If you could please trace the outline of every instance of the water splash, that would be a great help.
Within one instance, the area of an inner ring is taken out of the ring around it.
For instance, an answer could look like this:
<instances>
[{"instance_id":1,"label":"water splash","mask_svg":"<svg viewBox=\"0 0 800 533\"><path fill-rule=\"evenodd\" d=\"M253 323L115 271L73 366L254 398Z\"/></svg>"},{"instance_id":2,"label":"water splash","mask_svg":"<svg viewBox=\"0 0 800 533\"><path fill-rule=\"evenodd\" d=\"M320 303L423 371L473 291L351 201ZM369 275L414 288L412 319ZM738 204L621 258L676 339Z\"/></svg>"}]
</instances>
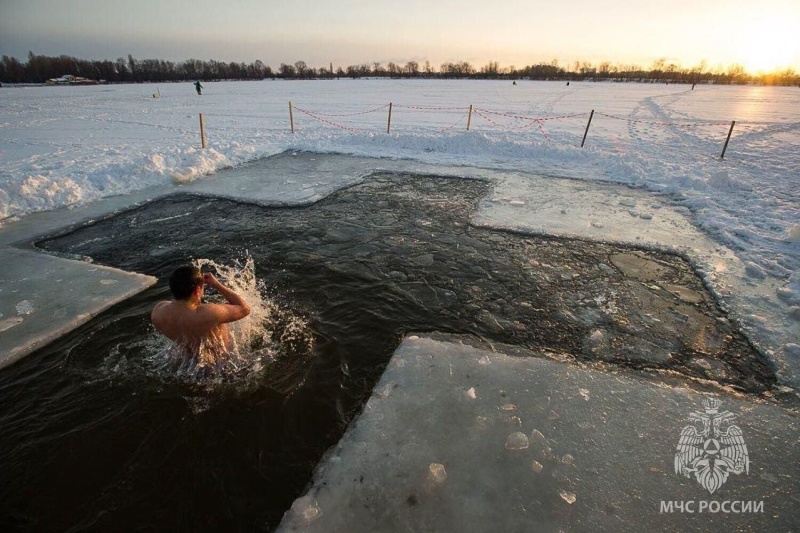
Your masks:
<instances>
[{"instance_id":1,"label":"water splash","mask_svg":"<svg viewBox=\"0 0 800 533\"><path fill-rule=\"evenodd\" d=\"M194 377L234 378L260 372L276 359L286 356L297 356L311 353L315 341L307 319L286 308L268 296L264 281L257 278L254 259L246 252L241 260L234 259L228 264L222 264L210 259L197 259L193 263L204 272L211 272L226 286L244 298L252 310L247 318L228 324L233 346L224 347L220 339L210 338L201 346L198 359L181 369ZM210 294L207 301L225 303L224 298L216 294Z\"/></svg>"},{"instance_id":2,"label":"water splash","mask_svg":"<svg viewBox=\"0 0 800 533\"><path fill-rule=\"evenodd\" d=\"M193 264L206 272L212 272L219 281L245 299L251 308L250 316L228 325L232 343L226 343L216 338L204 339L196 356L188 356L185 348L168 340L154 330L147 336L113 345L103 363L105 377L123 374L128 376L135 375L157 376L168 381L176 380L189 384L211 385L229 383L239 386L250 382L263 384L265 373L270 373L275 363L289 360L293 363L300 363L312 354L314 339L309 320L269 296L265 283L257 278L254 259L247 252L241 260L235 259L225 265L210 259L196 259ZM224 298L211 289L205 294L208 302L225 303ZM280 380L281 376L276 374L275 379Z\"/></svg>"}]
</instances>

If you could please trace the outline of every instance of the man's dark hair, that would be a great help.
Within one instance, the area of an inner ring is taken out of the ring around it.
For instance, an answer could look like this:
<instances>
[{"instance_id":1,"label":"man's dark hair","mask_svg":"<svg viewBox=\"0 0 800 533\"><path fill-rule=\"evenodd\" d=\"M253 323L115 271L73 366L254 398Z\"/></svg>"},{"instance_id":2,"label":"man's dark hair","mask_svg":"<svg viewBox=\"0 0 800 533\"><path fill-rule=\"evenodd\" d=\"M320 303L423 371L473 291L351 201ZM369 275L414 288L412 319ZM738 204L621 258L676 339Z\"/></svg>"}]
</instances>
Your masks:
<instances>
[{"instance_id":1,"label":"man's dark hair","mask_svg":"<svg viewBox=\"0 0 800 533\"><path fill-rule=\"evenodd\" d=\"M189 298L196 287L203 284L203 279L202 274L199 268L194 266L182 266L175 270L169 279L169 286L173 295L176 300L185 300Z\"/></svg>"}]
</instances>

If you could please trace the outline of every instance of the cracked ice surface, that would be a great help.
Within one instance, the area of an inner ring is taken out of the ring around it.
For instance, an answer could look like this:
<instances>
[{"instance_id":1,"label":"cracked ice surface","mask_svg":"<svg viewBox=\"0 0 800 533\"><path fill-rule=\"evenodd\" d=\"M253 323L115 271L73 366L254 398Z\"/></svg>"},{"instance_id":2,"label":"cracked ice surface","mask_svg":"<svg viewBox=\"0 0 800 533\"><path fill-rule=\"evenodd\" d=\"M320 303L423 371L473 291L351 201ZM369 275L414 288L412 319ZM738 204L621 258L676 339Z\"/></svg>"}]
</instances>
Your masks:
<instances>
[{"instance_id":1,"label":"cracked ice surface","mask_svg":"<svg viewBox=\"0 0 800 533\"><path fill-rule=\"evenodd\" d=\"M594 183L575 180L514 174L509 174L496 181L493 194L482 202L480 210L473 220L477 225L541 234L628 244L651 249L674 251L686 257L740 328L757 347L775 363L779 382L797 389L800 385L800 359L793 355L792 346L800 334L800 314L796 307L799 302L795 290L786 286L786 282L767 274L755 263L741 259L737 253L703 233L690 221L688 208L676 205L673 196L655 194L623 185Z\"/></svg>"}]
</instances>

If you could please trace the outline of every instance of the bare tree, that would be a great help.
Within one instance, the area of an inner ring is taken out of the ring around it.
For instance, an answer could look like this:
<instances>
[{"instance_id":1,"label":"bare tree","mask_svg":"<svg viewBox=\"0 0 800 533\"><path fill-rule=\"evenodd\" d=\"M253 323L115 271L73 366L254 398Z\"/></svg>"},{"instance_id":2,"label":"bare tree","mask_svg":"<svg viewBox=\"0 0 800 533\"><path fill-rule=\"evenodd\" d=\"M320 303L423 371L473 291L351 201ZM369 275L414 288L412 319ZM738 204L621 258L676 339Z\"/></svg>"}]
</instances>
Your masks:
<instances>
[{"instance_id":1,"label":"bare tree","mask_svg":"<svg viewBox=\"0 0 800 533\"><path fill-rule=\"evenodd\" d=\"M280 74L282 78L286 79L290 79L296 77L296 70L294 66L281 63L280 68Z\"/></svg>"},{"instance_id":2,"label":"bare tree","mask_svg":"<svg viewBox=\"0 0 800 533\"><path fill-rule=\"evenodd\" d=\"M406 63L404 70L407 75L411 77L417 77L419 73L419 63L415 61L410 61Z\"/></svg>"},{"instance_id":3,"label":"bare tree","mask_svg":"<svg viewBox=\"0 0 800 533\"><path fill-rule=\"evenodd\" d=\"M487 77L497 77L499 73L500 69L498 61L491 61L486 65L482 67L480 73Z\"/></svg>"}]
</instances>

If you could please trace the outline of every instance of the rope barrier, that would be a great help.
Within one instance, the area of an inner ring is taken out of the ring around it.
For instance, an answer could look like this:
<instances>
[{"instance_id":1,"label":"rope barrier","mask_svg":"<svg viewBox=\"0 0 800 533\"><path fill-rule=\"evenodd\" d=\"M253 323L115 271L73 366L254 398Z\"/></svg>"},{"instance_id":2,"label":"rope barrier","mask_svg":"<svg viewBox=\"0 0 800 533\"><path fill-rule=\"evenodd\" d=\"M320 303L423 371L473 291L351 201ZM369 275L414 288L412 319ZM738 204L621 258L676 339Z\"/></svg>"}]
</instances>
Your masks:
<instances>
[{"instance_id":1,"label":"rope barrier","mask_svg":"<svg viewBox=\"0 0 800 533\"><path fill-rule=\"evenodd\" d=\"M319 121L344 130L349 131L356 134L361 133L370 133L366 130L362 130L348 127L325 119L312 113L297 107L293 105L293 109L294 109L311 117Z\"/></svg>"},{"instance_id":2,"label":"rope barrier","mask_svg":"<svg viewBox=\"0 0 800 533\"><path fill-rule=\"evenodd\" d=\"M451 125L439 130L432 132L436 135L443 133L452 129L464 122L465 118L466 117L462 116L456 122Z\"/></svg>"},{"instance_id":3,"label":"rope barrier","mask_svg":"<svg viewBox=\"0 0 800 533\"><path fill-rule=\"evenodd\" d=\"M551 142L551 140L545 131L542 125L540 120L535 121L539 128L546 141Z\"/></svg>"},{"instance_id":4,"label":"rope barrier","mask_svg":"<svg viewBox=\"0 0 800 533\"><path fill-rule=\"evenodd\" d=\"M427 106L409 105L405 105L395 104L395 108L402 108L418 110L447 110L464 111L464 106L458 107L441 107Z\"/></svg>"},{"instance_id":5,"label":"rope barrier","mask_svg":"<svg viewBox=\"0 0 800 533\"><path fill-rule=\"evenodd\" d=\"M594 114L610 119L635 124L645 124L659 126L703 127L716 127L727 125L727 121L695 120L675 121L642 119L616 116L611 114L599 112L566 114L543 117L533 117L479 108L469 105L469 115L465 115L465 106L442 106L408 105L388 103L368 110L349 113L328 113L314 112L295 107L289 101L289 110L291 129L294 134L294 124L291 110L296 110L320 122L342 130L357 134L374 134L374 131L352 127L329 120L324 117L348 117L364 115L381 111L388 108L389 112L385 133L389 134L392 121L392 108L420 111L436 111L459 115L458 121L434 131L434 135L449 131L466 121L466 130L470 131L470 119L473 112L488 123L502 130L524 131L537 127L547 142L553 142L542 124L547 121L562 120L590 116L580 146L584 146ZM762 133L775 127L782 129L786 127L783 123L777 123L743 121L738 123L752 127L765 126L759 131ZM731 124L720 159L724 157L736 121ZM511 125L497 119L499 117L521 122ZM794 127L795 123L790 123L790 128Z\"/></svg>"},{"instance_id":6,"label":"rope barrier","mask_svg":"<svg viewBox=\"0 0 800 533\"><path fill-rule=\"evenodd\" d=\"M545 131L541 123L543 119L531 118L527 118L528 124L518 128L517 129L521 131L531 128L534 126L538 126L542 134L547 141L551 143L551 140ZM488 122L503 129L503 125L493 120L482 113L477 109L472 109L476 114ZM513 117L517 119L524 120L523 117ZM493 113L496 114L501 114L499 113ZM504 115L507 116L512 116L510 115Z\"/></svg>"},{"instance_id":7,"label":"rope barrier","mask_svg":"<svg viewBox=\"0 0 800 533\"><path fill-rule=\"evenodd\" d=\"M689 121L679 122L657 121L651 121L647 120L618 117L600 112L596 112L596 114L612 119L635 123L641 123L646 124L667 126L672 125L678 126L682 125L693 126L715 126L726 125L728 122L721 122Z\"/></svg>"},{"instance_id":8,"label":"rope barrier","mask_svg":"<svg viewBox=\"0 0 800 533\"><path fill-rule=\"evenodd\" d=\"M473 112L491 124L495 125L499 128L506 128L506 126L492 119L484 114L476 108L477 109L473 109ZM528 129L534 126L537 119L527 119L528 124L515 129L523 130Z\"/></svg>"},{"instance_id":9,"label":"rope barrier","mask_svg":"<svg viewBox=\"0 0 800 533\"><path fill-rule=\"evenodd\" d=\"M376 108L361 112L348 113L342 114L329 114L317 112L313 112L316 116L333 117L343 117L363 115L379 111L388 108L391 104L386 104Z\"/></svg>"},{"instance_id":10,"label":"rope barrier","mask_svg":"<svg viewBox=\"0 0 800 533\"><path fill-rule=\"evenodd\" d=\"M493 115L527 122L527 124L514 129L524 130L537 125L544 132L541 123L546 121L559 120L588 116L588 113L579 113L542 117L533 117L490 110L475 107L473 111L482 118L496 127L509 127L495 120L486 115ZM725 121L681 121L677 122L665 121L658 121L620 117L600 112L595 113L607 118L634 123L667 126L717 126L729 124ZM349 131L367 131L349 127L321 118L325 117L341 117L358 116L377 112L388 108L390 104L385 104L378 107L364 111L349 113L334 114L330 113L314 112L295 107L299 111L320 121ZM394 104L394 108L428 111L453 111L464 112L464 107L446 106L429 106ZM444 131L453 127L449 125Z\"/></svg>"},{"instance_id":11,"label":"rope barrier","mask_svg":"<svg viewBox=\"0 0 800 533\"><path fill-rule=\"evenodd\" d=\"M587 113L580 113L547 117L531 117L516 115L488 110L484 109L480 109L481 112L522 120L541 121L545 121L563 119L586 116L589 114ZM479 108L475 108L476 112Z\"/></svg>"}]
</instances>

